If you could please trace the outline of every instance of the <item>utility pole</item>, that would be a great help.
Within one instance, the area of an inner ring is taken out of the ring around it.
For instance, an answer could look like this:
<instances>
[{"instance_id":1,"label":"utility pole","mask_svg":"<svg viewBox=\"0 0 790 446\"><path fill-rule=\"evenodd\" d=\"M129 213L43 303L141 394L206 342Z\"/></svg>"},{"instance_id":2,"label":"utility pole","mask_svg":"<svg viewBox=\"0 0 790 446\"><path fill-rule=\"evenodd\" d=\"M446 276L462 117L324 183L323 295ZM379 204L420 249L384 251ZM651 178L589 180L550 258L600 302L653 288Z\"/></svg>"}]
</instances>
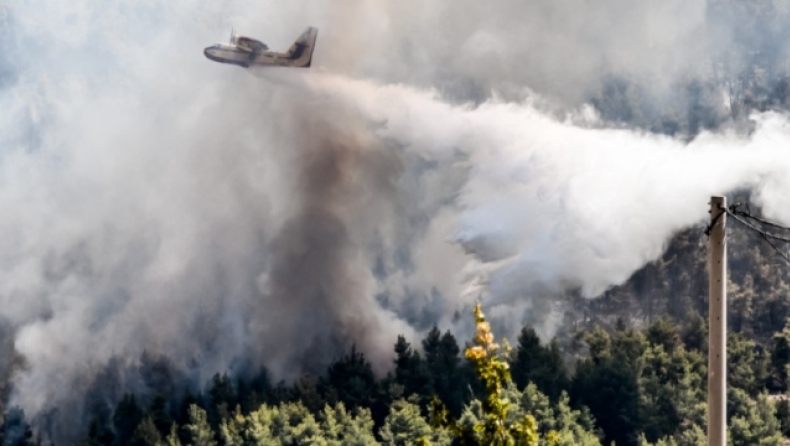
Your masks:
<instances>
[{"instance_id":1,"label":"utility pole","mask_svg":"<svg viewBox=\"0 0 790 446\"><path fill-rule=\"evenodd\" d=\"M710 212L711 224L709 238L709 251L710 255L709 274L709 338L708 361L708 420L707 433L709 446L726 446L726 367L727 363L726 334L727 319L726 302L727 275L726 238L726 198L713 196L710 203Z\"/></svg>"}]
</instances>

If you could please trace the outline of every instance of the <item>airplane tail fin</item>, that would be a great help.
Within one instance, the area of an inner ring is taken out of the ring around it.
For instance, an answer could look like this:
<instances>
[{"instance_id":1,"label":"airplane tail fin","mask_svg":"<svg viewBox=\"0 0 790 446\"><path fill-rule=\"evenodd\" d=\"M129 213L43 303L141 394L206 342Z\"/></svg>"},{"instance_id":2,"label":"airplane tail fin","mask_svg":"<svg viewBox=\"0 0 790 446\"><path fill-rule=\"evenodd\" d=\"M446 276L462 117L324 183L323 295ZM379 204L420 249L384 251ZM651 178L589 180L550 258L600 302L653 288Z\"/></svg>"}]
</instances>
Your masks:
<instances>
[{"instance_id":1,"label":"airplane tail fin","mask_svg":"<svg viewBox=\"0 0 790 446\"><path fill-rule=\"evenodd\" d=\"M287 53L293 61L293 66L298 67L310 67L311 65L314 48L316 43L318 30L314 27L308 27L290 48Z\"/></svg>"}]
</instances>

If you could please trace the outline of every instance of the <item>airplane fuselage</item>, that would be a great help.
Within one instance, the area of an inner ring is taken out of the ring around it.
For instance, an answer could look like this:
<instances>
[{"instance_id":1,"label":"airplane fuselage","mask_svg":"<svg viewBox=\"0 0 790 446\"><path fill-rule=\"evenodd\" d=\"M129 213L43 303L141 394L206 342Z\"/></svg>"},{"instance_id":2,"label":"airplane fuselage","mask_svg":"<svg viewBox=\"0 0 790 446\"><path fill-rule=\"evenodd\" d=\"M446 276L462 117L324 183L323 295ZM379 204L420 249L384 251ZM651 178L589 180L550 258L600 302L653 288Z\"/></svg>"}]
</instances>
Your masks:
<instances>
[{"instance_id":1,"label":"airplane fuselage","mask_svg":"<svg viewBox=\"0 0 790 446\"><path fill-rule=\"evenodd\" d=\"M268 51L257 53L250 52L238 49L233 46L218 44L207 48L203 51L206 57L216 62L232 64L247 67L254 65L279 66L294 66L294 59L287 54L278 52Z\"/></svg>"},{"instance_id":2,"label":"airplane fuselage","mask_svg":"<svg viewBox=\"0 0 790 446\"><path fill-rule=\"evenodd\" d=\"M280 52L268 51L268 47L260 41L248 37L232 35L230 44L216 44L204 49L204 55L212 61L237 65L244 67L255 66L274 66L306 68L311 66L313 52L317 36L317 29L309 26L305 31L286 52Z\"/></svg>"}]
</instances>

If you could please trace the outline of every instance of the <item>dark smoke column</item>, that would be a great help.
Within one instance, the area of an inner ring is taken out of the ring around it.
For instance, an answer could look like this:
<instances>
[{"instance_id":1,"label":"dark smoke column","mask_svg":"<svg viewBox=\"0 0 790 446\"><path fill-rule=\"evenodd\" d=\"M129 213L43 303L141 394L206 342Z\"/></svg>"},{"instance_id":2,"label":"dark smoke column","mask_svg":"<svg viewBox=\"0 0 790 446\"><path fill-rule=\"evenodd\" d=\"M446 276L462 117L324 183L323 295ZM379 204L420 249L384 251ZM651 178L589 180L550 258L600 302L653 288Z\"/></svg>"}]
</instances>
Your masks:
<instances>
[{"instance_id":1,"label":"dark smoke column","mask_svg":"<svg viewBox=\"0 0 790 446\"><path fill-rule=\"evenodd\" d=\"M298 372L322 373L328 363L346 353L354 343L375 362L377 357L388 358L394 334L382 326L383 312L373 297L371 269L354 235L356 226L368 227L380 218L375 209L393 195L393 182L402 168L396 157L379 147L367 130L349 131L356 126L352 117L331 118L310 110L298 118L299 128L308 130L297 136L299 155L296 167L298 179L298 209L274 240L272 247L273 259L269 280L272 303L267 305L264 332L282 342L281 348L271 348L267 359L278 369L288 373ZM379 345L378 339L388 339L387 344Z\"/></svg>"}]
</instances>

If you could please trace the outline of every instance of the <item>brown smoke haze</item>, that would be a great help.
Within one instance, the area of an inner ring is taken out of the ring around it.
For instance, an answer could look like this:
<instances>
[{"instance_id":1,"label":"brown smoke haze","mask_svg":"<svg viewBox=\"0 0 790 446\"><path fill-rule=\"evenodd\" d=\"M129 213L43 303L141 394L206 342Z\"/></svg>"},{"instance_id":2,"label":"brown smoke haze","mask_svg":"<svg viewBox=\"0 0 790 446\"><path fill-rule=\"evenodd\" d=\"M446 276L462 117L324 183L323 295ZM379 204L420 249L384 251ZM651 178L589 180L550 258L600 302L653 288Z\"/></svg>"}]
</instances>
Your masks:
<instances>
[{"instance_id":1,"label":"brown smoke haze","mask_svg":"<svg viewBox=\"0 0 790 446\"><path fill-rule=\"evenodd\" d=\"M403 168L401 160L354 126L359 124L347 116L323 115L320 107L313 107L313 112L305 111L298 116L293 125L303 131L294 142L297 147L303 147L303 158L297 174L296 198L299 202L295 215L288 220L272 242L272 266L266 282L267 293L276 303L274 308L262 308L261 337L270 337L273 333L284 344L266 358L274 364L283 364L281 372L299 370L320 374L330 361L341 356L354 342L363 350L371 353L381 373L388 359L387 351L396 326L406 333L412 330L405 324L396 324L394 315L383 314L374 298L376 284L369 266L372 259L365 258L361 244L381 225L396 191L396 182ZM381 317L392 319L384 322Z\"/></svg>"}]
</instances>

